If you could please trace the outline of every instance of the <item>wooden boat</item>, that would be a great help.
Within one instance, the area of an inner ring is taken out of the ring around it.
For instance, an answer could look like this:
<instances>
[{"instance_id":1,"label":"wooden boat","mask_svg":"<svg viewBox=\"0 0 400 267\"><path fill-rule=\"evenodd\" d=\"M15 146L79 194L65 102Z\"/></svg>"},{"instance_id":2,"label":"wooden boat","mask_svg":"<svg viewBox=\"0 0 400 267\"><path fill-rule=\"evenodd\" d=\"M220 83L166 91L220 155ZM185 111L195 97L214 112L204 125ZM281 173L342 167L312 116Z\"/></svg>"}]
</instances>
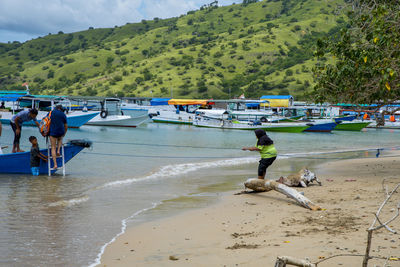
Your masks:
<instances>
[{"instance_id":1,"label":"wooden boat","mask_svg":"<svg viewBox=\"0 0 400 267\"><path fill-rule=\"evenodd\" d=\"M338 123L334 129L334 130L347 131L360 131L368 126L372 122L352 121L348 121L350 122L346 122Z\"/></svg>"},{"instance_id":2,"label":"wooden boat","mask_svg":"<svg viewBox=\"0 0 400 267\"><path fill-rule=\"evenodd\" d=\"M364 121L358 120L357 121L356 116L347 116L343 117L335 118L334 120L337 124L337 125L334 130L349 131L360 131L364 128L368 126L371 122Z\"/></svg>"},{"instance_id":3,"label":"wooden boat","mask_svg":"<svg viewBox=\"0 0 400 267\"><path fill-rule=\"evenodd\" d=\"M310 127L309 125L304 125L293 123L262 123L264 124L251 122L245 123L234 120L209 118L202 116L197 116L193 122L193 125L197 127L218 128L222 129L245 130L251 130L262 129L266 131L275 132L283 132L298 133L302 132Z\"/></svg>"},{"instance_id":4,"label":"wooden boat","mask_svg":"<svg viewBox=\"0 0 400 267\"><path fill-rule=\"evenodd\" d=\"M400 121L391 122L389 121L385 121L384 125L378 126L377 127L377 123L375 121L371 121L371 123L366 127L368 128L385 129L400 129Z\"/></svg>"},{"instance_id":5,"label":"wooden boat","mask_svg":"<svg viewBox=\"0 0 400 267\"><path fill-rule=\"evenodd\" d=\"M306 124L311 126L309 128L304 131L306 132L330 132L338 125L334 122L326 122L328 123L320 122L311 122Z\"/></svg>"},{"instance_id":6,"label":"wooden boat","mask_svg":"<svg viewBox=\"0 0 400 267\"><path fill-rule=\"evenodd\" d=\"M0 173L8 173L31 174L30 159L30 152L22 152L22 153L0 154ZM91 142L83 140L70 140L64 147L64 160L66 164L69 161L80 152L84 149L91 146ZM47 162L41 161L39 174L48 174L48 166ZM48 154L48 149L41 149L40 152L47 156ZM62 159L61 157L57 159L58 166L62 166ZM52 170L51 173L54 173L58 170Z\"/></svg>"}]
</instances>

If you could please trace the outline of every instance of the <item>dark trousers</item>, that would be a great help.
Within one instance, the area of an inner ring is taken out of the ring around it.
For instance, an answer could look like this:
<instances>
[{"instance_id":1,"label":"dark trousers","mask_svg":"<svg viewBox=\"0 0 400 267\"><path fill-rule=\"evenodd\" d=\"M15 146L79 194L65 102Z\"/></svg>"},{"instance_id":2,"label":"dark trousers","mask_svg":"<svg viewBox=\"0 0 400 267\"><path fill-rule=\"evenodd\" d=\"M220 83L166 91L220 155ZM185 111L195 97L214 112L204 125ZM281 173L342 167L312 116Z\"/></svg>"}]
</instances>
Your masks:
<instances>
[{"instance_id":1,"label":"dark trousers","mask_svg":"<svg viewBox=\"0 0 400 267\"><path fill-rule=\"evenodd\" d=\"M276 158L277 157L272 157L274 158L262 158L259 162L258 172L258 176L264 176L266 172L266 169L273 163Z\"/></svg>"},{"instance_id":2,"label":"dark trousers","mask_svg":"<svg viewBox=\"0 0 400 267\"><path fill-rule=\"evenodd\" d=\"M14 133L14 139L13 144L15 145L19 145L20 141L22 126L21 124L20 127L20 134L17 134L16 131L17 127L16 124L11 122L10 124Z\"/></svg>"}]
</instances>

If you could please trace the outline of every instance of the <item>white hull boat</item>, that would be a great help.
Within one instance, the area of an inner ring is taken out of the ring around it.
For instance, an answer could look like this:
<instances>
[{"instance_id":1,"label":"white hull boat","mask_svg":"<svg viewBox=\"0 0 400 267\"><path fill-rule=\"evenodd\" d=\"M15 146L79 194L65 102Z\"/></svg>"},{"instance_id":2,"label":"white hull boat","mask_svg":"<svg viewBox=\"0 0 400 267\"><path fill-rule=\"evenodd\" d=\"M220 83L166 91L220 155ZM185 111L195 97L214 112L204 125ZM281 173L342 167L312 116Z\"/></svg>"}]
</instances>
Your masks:
<instances>
[{"instance_id":1,"label":"white hull boat","mask_svg":"<svg viewBox=\"0 0 400 267\"><path fill-rule=\"evenodd\" d=\"M86 125L103 126L127 127L136 127L145 122L149 119L148 115L146 114L141 116L133 117L126 115L108 115L108 116L104 118L99 115L90 120Z\"/></svg>"},{"instance_id":2,"label":"white hull boat","mask_svg":"<svg viewBox=\"0 0 400 267\"><path fill-rule=\"evenodd\" d=\"M73 128L78 128L97 116L99 116L100 111L89 111L85 112L81 111L74 111L66 113L68 127ZM0 121L5 124L9 124L11 119L16 113L13 114L13 113L9 111L4 111L6 112L1 111L0 114ZM37 120L38 122L50 112L47 111L38 111ZM34 122L32 121L28 121L30 122L24 122L23 126L24 125L31 126L36 126Z\"/></svg>"}]
</instances>

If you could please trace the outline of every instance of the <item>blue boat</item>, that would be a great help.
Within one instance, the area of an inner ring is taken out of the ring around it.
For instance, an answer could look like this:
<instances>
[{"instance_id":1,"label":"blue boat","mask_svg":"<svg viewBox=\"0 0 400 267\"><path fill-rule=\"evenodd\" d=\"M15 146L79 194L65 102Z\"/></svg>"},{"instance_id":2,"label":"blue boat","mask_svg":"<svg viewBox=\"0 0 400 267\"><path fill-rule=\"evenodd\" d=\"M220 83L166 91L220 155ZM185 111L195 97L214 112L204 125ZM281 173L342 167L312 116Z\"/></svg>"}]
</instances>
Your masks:
<instances>
[{"instance_id":1,"label":"blue boat","mask_svg":"<svg viewBox=\"0 0 400 267\"><path fill-rule=\"evenodd\" d=\"M344 117L334 118L335 122L338 123L339 123L343 121L352 121L356 119L358 117L356 116L346 116Z\"/></svg>"},{"instance_id":2,"label":"blue boat","mask_svg":"<svg viewBox=\"0 0 400 267\"><path fill-rule=\"evenodd\" d=\"M30 159L30 152L22 152L22 153L0 154L0 173L30 174L31 174ZM64 147L64 159L66 164L70 160L85 148L90 147L92 143L90 141L80 140L70 140ZM41 161L39 174L48 174L48 166L47 162ZM62 157L57 158L57 162L58 166L62 166ZM47 156L48 154L47 149L41 149L40 152ZM58 170L52 170L51 173L54 173Z\"/></svg>"},{"instance_id":3,"label":"blue boat","mask_svg":"<svg viewBox=\"0 0 400 267\"><path fill-rule=\"evenodd\" d=\"M306 125L312 125L307 129L304 131L306 132L330 132L338 125L334 122L331 122L327 123L316 123L318 124L311 123Z\"/></svg>"}]
</instances>

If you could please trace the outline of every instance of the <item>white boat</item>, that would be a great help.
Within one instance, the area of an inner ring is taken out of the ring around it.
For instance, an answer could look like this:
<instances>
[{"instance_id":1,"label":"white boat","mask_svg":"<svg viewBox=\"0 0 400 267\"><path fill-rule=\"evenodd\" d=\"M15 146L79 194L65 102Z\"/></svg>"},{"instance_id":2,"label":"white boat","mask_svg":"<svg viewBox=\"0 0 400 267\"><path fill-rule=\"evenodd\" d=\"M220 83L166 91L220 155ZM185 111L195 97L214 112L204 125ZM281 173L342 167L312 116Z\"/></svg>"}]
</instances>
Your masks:
<instances>
[{"instance_id":1,"label":"white boat","mask_svg":"<svg viewBox=\"0 0 400 267\"><path fill-rule=\"evenodd\" d=\"M377 125L376 121L373 120L369 120L369 122L372 122L366 127L369 128L386 129L400 129L400 121L390 122L392 121L385 121L384 125L377 126Z\"/></svg>"},{"instance_id":2,"label":"white boat","mask_svg":"<svg viewBox=\"0 0 400 267\"><path fill-rule=\"evenodd\" d=\"M22 96L14 99L13 100L12 110L0 111L0 121L5 124L9 124L12 117L18 112L24 109L33 108L38 109L37 121L40 122L42 118L46 116L50 110L54 108L56 104L62 104L65 109L67 119L67 123L69 128L78 128L86 123L101 113L98 111L90 111L86 112L80 111L72 111L70 102L66 99L55 97L50 97L44 98L29 96ZM32 126L37 126L32 120L28 122L24 122L23 125ZM47 110L39 110L43 108L47 108Z\"/></svg>"},{"instance_id":3,"label":"white boat","mask_svg":"<svg viewBox=\"0 0 400 267\"><path fill-rule=\"evenodd\" d=\"M168 99L170 100L159 101L164 104L152 106L152 110L149 110L149 114L154 122L159 123L186 124L192 125L196 115L196 111L202 106L209 106L210 102L209 100L182 99L181 99ZM168 102L168 106L164 105Z\"/></svg>"},{"instance_id":4,"label":"white boat","mask_svg":"<svg viewBox=\"0 0 400 267\"><path fill-rule=\"evenodd\" d=\"M134 117L127 115L122 114L120 108L121 100L116 98L105 98L101 103L101 113L86 123L86 125L103 126L127 127L136 127L145 122L149 120L147 113ZM114 109L111 108L114 107Z\"/></svg>"}]
</instances>

